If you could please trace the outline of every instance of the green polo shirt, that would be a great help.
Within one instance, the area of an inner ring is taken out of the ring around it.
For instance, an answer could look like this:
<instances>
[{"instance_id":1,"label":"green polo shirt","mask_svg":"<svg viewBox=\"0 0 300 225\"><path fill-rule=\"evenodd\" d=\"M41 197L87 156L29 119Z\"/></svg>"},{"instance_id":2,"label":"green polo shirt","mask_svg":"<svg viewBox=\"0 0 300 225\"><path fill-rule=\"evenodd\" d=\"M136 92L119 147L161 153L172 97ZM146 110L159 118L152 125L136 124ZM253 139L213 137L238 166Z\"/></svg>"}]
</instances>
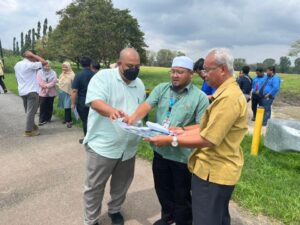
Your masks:
<instances>
[{"instance_id":1,"label":"green polo shirt","mask_svg":"<svg viewBox=\"0 0 300 225\"><path fill-rule=\"evenodd\" d=\"M98 73L94 75L89 84L86 99L86 105L96 100L102 100L112 107L123 111L130 115L131 115L144 100L145 90L143 82L138 78L129 84L125 83L120 76L118 68L114 69L107 69L99 71ZM84 144L88 144L91 149L100 155L108 158L117 159L122 158L123 161L131 158L135 156L140 138L123 130L116 124L107 117L104 117L90 107L88 119L87 133L84 140Z\"/></svg>"},{"instance_id":2,"label":"green polo shirt","mask_svg":"<svg viewBox=\"0 0 300 225\"><path fill-rule=\"evenodd\" d=\"M155 87L149 96L146 101L149 104L153 107L156 107L156 122L163 125L163 121L167 118L169 109L169 104L170 98L176 99L176 102L172 108L171 112L169 115L170 122L170 126L174 126L178 127L191 125L199 123L202 116L209 104L208 98L205 93L204 93L193 84L191 83L180 93L173 91L171 83L162 83ZM170 146L164 147L160 147L152 146L153 150L162 156L163 158L183 163L187 163L188 158L192 151L192 149L180 147L174 147Z\"/></svg>"}]
</instances>

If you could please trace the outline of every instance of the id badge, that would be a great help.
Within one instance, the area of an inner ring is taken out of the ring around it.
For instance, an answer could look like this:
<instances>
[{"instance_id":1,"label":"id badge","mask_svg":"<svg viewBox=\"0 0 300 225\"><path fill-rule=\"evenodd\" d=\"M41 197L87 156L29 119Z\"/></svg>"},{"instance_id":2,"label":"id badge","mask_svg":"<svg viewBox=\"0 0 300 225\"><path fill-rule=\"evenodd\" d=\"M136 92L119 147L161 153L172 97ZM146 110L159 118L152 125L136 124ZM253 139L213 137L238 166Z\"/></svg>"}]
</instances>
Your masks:
<instances>
[{"instance_id":1,"label":"id badge","mask_svg":"<svg viewBox=\"0 0 300 225\"><path fill-rule=\"evenodd\" d=\"M168 129L170 125L170 120L171 119L167 118L163 121L163 127L164 127Z\"/></svg>"}]
</instances>

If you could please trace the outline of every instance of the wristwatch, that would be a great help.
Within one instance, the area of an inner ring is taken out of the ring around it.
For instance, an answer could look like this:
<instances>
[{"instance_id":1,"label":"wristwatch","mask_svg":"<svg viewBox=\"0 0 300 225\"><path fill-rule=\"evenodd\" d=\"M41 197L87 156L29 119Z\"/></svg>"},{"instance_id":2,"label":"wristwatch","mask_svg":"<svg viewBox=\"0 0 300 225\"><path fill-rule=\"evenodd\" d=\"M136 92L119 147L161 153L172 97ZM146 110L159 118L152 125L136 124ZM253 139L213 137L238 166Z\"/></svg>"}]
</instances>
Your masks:
<instances>
[{"instance_id":1,"label":"wristwatch","mask_svg":"<svg viewBox=\"0 0 300 225\"><path fill-rule=\"evenodd\" d=\"M178 141L177 136L173 136L171 144L172 147L177 147L178 145Z\"/></svg>"}]
</instances>

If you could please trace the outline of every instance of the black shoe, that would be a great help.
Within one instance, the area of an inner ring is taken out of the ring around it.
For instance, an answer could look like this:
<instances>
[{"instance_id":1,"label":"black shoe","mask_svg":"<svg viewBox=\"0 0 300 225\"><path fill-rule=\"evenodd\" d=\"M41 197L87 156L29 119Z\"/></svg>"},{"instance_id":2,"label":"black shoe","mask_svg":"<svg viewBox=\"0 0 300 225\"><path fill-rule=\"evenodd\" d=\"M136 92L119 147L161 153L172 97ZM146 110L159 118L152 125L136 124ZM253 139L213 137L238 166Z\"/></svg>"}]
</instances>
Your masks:
<instances>
[{"instance_id":1,"label":"black shoe","mask_svg":"<svg viewBox=\"0 0 300 225\"><path fill-rule=\"evenodd\" d=\"M4 93L5 94L8 92L5 88Z\"/></svg>"},{"instance_id":2,"label":"black shoe","mask_svg":"<svg viewBox=\"0 0 300 225\"><path fill-rule=\"evenodd\" d=\"M48 122L46 121L42 121L44 122L39 122L39 124L37 125L42 126Z\"/></svg>"},{"instance_id":3,"label":"black shoe","mask_svg":"<svg viewBox=\"0 0 300 225\"><path fill-rule=\"evenodd\" d=\"M82 144L84 139L79 139L79 143Z\"/></svg>"},{"instance_id":4,"label":"black shoe","mask_svg":"<svg viewBox=\"0 0 300 225\"><path fill-rule=\"evenodd\" d=\"M155 221L153 225L170 225L174 223L174 221L172 220L166 221L162 219L157 220L156 223Z\"/></svg>"},{"instance_id":5,"label":"black shoe","mask_svg":"<svg viewBox=\"0 0 300 225\"><path fill-rule=\"evenodd\" d=\"M111 218L112 224L113 225L124 225L124 219L121 213L119 211L118 213L114 213L112 214L108 213L109 217Z\"/></svg>"},{"instance_id":6,"label":"black shoe","mask_svg":"<svg viewBox=\"0 0 300 225\"><path fill-rule=\"evenodd\" d=\"M94 225L99 225L98 221L97 223L93 224Z\"/></svg>"},{"instance_id":7,"label":"black shoe","mask_svg":"<svg viewBox=\"0 0 300 225\"><path fill-rule=\"evenodd\" d=\"M255 117L253 117L252 116L251 121L255 121Z\"/></svg>"}]
</instances>

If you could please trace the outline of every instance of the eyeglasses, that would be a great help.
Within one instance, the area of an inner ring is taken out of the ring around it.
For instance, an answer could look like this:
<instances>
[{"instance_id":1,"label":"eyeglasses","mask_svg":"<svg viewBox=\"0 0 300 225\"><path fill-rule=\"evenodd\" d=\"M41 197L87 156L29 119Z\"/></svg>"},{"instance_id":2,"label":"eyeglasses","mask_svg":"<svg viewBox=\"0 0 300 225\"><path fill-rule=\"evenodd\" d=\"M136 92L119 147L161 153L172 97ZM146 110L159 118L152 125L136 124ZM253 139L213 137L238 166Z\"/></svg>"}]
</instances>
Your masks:
<instances>
[{"instance_id":1,"label":"eyeglasses","mask_svg":"<svg viewBox=\"0 0 300 225\"><path fill-rule=\"evenodd\" d=\"M202 72L206 74L220 67L221 66L218 66L209 68L207 67L208 68L203 68L203 70L201 70Z\"/></svg>"},{"instance_id":2,"label":"eyeglasses","mask_svg":"<svg viewBox=\"0 0 300 225\"><path fill-rule=\"evenodd\" d=\"M169 73L171 76L173 74L178 75L182 75L188 71L184 70L170 70Z\"/></svg>"}]
</instances>

